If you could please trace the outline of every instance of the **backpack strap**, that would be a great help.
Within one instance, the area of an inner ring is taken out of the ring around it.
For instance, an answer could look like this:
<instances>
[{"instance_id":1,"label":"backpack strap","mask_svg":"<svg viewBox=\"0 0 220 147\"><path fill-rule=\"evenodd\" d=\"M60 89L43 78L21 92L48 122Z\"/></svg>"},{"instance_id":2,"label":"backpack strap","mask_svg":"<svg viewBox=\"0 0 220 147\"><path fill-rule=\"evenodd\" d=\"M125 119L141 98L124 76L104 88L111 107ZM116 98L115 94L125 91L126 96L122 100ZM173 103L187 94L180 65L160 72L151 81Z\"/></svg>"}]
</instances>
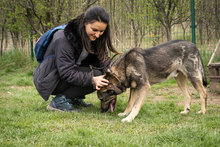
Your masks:
<instances>
[{"instance_id":1,"label":"backpack strap","mask_svg":"<svg viewBox=\"0 0 220 147\"><path fill-rule=\"evenodd\" d=\"M55 32L58 30L63 29L66 27L66 24L62 25L61 25L51 29L44 33L38 40L35 45L34 52L35 52L35 56L38 62L41 63L42 63L42 62L44 59L44 55L47 49L47 48L51 41ZM47 57L45 58L49 58L56 55L50 55Z\"/></svg>"}]
</instances>

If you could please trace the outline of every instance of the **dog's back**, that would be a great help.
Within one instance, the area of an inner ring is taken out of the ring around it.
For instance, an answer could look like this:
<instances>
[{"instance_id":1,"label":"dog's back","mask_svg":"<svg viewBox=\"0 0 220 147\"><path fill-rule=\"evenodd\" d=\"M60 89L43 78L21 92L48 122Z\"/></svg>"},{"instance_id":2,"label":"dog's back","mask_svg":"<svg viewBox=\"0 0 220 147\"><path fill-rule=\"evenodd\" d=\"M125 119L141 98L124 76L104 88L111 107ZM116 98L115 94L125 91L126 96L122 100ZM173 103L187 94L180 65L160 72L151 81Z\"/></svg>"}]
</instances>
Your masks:
<instances>
[{"instance_id":1,"label":"dog's back","mask_svg":"<svg viewBox=\"0 0 220 147\"><path fill-rule=\"evenodd\" d=\"M144 50L143 54L146 65L146 68L148 72L150 79L149 80L153 83L161 82L162 78L164 80L171 77L176 75L175 71L180 72L180 70L184 74L189 77L193 77L198 76L199 72L202 76L204 86L205 85L207 85L206 77L205 74L202 61L198 50L194 43L182 40L174 40L145 50Z\"/></svg>"}]
</instances>

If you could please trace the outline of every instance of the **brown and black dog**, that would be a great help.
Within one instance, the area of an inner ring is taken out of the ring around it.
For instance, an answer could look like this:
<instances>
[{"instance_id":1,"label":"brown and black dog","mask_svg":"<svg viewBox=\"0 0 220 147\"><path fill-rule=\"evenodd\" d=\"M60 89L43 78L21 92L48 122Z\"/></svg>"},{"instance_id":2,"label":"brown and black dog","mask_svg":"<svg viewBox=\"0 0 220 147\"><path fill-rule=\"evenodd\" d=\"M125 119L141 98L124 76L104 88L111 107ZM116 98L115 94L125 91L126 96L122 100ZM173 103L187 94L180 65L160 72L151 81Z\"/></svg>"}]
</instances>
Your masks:
<instances>
[{"instance_id":1,"label":"brown and black dog","mask_svg":"<svg viewBox=\"0 0 220 147\"><path fill-rule=\"evenodd\" d=\"M171 78L175 78L175 79L185 96L185 105L184 110L180 113L185 114L190 111L190 106L192 97L187 84L188 80L192 83L193 87L197 90L200 96L201 102L201 109L198 113L206 114L207 96L206 91L203 85L207 85L206 77L202 61L198 50L194 44L190 42L182 40L174 40L145 50L140 48L135 48L128 51L123 55L115 60L107 71L105 77L109 81L109 85L101 88L97 93L98 97L101 101L101 111L106 112L109 108L114 111L116 103L116 97L123 92L128 88L130 88L130 95L127 107L123 113L119 113L118 116L124 116L128 115L126 118L122 119L122 122L130 122L137 116L146 96L148 90L153 84L162 82Z\"/></svg>"}]
</instances>

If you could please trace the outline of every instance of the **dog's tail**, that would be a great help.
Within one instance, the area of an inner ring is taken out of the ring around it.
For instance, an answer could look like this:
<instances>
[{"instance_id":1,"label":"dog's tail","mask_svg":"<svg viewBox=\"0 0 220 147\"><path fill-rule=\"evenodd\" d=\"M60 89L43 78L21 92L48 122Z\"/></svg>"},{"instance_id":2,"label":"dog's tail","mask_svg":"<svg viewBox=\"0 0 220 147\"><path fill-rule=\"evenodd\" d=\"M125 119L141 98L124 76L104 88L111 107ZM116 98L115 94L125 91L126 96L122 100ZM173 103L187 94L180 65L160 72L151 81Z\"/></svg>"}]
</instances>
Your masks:
<instances>
[{"instance_id":1,"label":"dog's tail","mask_svg":"<svg viewBox=\"0 0 220 147\"><path fill-rule=\"evenodd\" d=\"M199 61L200 71L201 71L203 83L204 86L207 87L207 83L206 72L204 68L204 65L202 60L201 57L200 53L198 52L199 59L198 57Z\"/></svg>"}]
</instances>

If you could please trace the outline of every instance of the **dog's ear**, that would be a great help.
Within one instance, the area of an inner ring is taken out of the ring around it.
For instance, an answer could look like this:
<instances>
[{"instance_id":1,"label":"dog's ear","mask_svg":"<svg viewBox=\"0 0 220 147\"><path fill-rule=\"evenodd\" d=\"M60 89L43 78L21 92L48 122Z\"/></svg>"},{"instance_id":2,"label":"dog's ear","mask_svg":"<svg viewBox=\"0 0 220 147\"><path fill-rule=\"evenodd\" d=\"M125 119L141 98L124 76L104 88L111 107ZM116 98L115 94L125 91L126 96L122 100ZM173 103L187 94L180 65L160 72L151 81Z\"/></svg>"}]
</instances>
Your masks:
<instances>
[{"instance_id":1,"label":"dog's ear","mask_svg":"<svg viewBox=\"0 0 220 147\"><path fill-rule=\"evenodd\" d=\"M110 73L111 72L109 68L108 70L107 68L106 73Z\"/></svg>"},{"instance_id":2,"label":"dog's ear","mask_svg":"<svg viewBox=\"0 0 220 147\"><path fill-rule=\"evenodd\" d=\"M105 73L105 76L107 76L111 75L111 70L109 69L107 69Z\"/></svg>"},{"instance_id":3,"label":"dog's ear","mask_svg":"<svg viewBox=\"0 0 220 147\"><path fill-rule=\"evenodd\" d=\"M117 87L115 85L114 90L115 91L117 95L122 93L123 91Z\"/></svg>"}]
</instances>

